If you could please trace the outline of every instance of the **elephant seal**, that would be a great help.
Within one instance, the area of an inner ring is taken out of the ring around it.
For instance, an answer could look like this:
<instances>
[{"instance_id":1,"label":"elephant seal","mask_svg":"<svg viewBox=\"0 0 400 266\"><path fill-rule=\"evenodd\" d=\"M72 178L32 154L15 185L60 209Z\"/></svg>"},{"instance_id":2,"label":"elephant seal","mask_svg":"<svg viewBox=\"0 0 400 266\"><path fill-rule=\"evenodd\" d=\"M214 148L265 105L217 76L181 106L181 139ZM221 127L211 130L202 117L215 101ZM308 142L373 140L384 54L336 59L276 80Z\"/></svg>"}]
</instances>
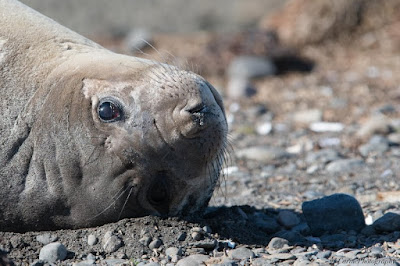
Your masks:
<instances>
[{"instance_id":1,"label":"elephant seal","mask_svg":"<svg viewBox=\"0 0 400 266\"><path fill-rule=\"evenodd\" d=\"M60 25L17 1L9 0L0 0L0 107L1 111L0 128L0 231L44 230L96 226L123 218L150 215L186 215L200 210L207 205L219 177L226 145L227 125L221 97L207 81L192 72L181 70L174 66L114 53Z\"/></svg>"}]
</instances>

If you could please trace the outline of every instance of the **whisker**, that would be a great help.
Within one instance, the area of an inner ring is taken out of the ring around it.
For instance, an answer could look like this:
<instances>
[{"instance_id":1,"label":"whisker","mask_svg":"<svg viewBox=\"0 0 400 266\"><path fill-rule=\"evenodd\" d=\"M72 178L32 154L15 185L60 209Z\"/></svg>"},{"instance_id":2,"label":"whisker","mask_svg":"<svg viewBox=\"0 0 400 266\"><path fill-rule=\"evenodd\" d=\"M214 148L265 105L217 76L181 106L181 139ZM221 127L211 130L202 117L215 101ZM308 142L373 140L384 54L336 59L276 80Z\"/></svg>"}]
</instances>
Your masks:
<instances>
[{"instance_id":1,"label":"whisker","mask_svg":"<svg viewBox=\"0 0 400 266\"><path fill-rule=\"evenodd\" d=\"M89 220L87 221L94 219L98 217L104 213L114 205L116 200L117 200L130 188L132 187L127 187L127 188L123 190L115 200L102 211L96 215L86 220Z\"/></svg>"},{"instance_id":2,"label":"whisker","mask_svg":"<svg viewBox=\"0 0 400 266\"><path fill-rule=\"evenodd\" d=\"M132 186L127 197L125 201L119 214L118 220L120 220L121 216L126 205L132 192L133 188Z\"/></svg>"}]
</instances>

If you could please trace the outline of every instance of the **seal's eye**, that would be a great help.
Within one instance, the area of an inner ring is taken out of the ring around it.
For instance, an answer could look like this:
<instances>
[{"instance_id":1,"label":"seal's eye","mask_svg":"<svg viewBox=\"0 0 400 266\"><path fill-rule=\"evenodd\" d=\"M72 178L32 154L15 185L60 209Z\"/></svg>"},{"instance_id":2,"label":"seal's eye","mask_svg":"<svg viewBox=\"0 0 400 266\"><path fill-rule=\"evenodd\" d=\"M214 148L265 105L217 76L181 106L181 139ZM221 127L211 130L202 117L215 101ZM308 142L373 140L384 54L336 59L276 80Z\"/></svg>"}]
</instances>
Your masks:
<instances>
[{"instance_id":1,"label":"seal's eye","mask_svg":"<svg viewBox=\"0 0 400 266\"><path fill-rule=\"evenodd\" d=\"M113 122L121 119L122 117L122 111L120 107L112 102L107 101L103 101L98 107L98 115L100 119L104 122Z\"/></svg>"}]
</instances>

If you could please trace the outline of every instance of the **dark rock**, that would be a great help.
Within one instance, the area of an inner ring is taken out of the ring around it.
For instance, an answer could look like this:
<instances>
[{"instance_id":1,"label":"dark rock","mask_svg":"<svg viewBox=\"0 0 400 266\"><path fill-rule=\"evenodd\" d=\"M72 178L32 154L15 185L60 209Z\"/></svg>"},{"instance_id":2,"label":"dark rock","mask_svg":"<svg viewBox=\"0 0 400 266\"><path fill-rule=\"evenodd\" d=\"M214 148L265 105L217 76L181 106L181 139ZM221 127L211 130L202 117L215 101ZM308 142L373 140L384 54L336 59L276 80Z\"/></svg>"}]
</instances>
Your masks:
<instances>
[{"instance_id":1,"label":"dark rock","mask_svg":"<svg viewBox=\"0 0 400 266\"><path fill-rule=\"evenodd\" d=\"M345 194L333 194L333 195L310 201L305 202L302 204L302 208L305 219L310 228L312 234L317 236L321 235L325 232L333 232L341 229L346 231L351 230L359 231L365 227L365 222L363 213L361 207L355 198Z\"/></svg>"},{"instance_id":2,"label":"dark rock","mask_svg":"<svg viewBox=\"0 0 400 266\"><path fill-rule=\"evenodd\" d=\"M400 231L400 215L395 213L389 212L388 212L380 218L375 221L372 226L376 231L383 232L389 232Z\"/></svg>"}]
</instances>

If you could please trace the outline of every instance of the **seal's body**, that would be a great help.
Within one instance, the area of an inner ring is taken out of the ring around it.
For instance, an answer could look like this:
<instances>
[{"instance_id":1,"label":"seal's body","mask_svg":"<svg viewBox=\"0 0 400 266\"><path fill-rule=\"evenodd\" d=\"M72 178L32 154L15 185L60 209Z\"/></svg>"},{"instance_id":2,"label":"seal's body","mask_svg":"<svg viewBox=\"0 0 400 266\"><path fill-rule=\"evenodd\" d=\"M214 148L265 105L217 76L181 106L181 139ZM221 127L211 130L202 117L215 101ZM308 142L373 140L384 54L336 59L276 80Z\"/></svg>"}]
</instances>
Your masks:
<instances>
[{"instance_id":1,"label":"seal's body","mask_svg":"<svg viewBox=\"0 0 400 266\"><path fill-rule=\"evenodd\" d=\"M206 206L218 179L226 141L227 126L221 98L212 86L199 76L172 66L113 53L69 30L18 2L10 0L0 0L0 138L0 230L22 231L85 227L115 221L121 218L148 215L180 215L194 212Z\"/></svg>"}]
</instances>

